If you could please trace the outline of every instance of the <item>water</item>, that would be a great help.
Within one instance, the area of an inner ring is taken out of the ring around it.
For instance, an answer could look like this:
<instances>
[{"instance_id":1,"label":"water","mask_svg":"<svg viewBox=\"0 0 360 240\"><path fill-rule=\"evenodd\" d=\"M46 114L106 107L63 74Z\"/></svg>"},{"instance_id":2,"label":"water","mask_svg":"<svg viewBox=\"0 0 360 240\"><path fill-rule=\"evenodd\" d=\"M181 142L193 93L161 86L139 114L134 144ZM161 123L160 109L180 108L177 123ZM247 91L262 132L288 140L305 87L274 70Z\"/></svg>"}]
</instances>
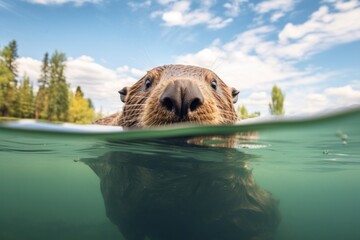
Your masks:
<instances>
[{"instance_id":1,"label":"water","mask_svg":"<svg viewBox=\"0 0 360 240\"><path fill-rule=\"evenodd\" d=\"M210 127L202 126L178 127L150 130L124 131L118 128L87 127L68 125L50 125L26 121L0 124L0 239L126 239L189 239L255 239L282 239L351 240L360 240L360 109L356 108L323 116L299 119L288 118L269 121L244 122L239 125Z\"/></svg>"}]
</instances>

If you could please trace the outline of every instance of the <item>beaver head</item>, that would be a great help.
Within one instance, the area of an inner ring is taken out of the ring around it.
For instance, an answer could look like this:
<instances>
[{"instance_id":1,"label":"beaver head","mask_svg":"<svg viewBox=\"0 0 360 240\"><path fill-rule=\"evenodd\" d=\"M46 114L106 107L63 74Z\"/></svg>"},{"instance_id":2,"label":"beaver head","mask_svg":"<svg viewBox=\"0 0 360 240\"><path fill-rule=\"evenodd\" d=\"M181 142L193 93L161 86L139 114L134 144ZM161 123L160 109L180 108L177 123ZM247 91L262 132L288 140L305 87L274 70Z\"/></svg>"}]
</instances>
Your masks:
<instances>
[{"instance_id":1,"label":"beaver head","mask_svg":"<svg viewBox=\"0 0 360 240\"><path fill-rule=\"evenodd\" d=\"M238 90L229 87L211 70L199 67L184 65L165 65L151 70L143 77L131 87L126 87L119 91L121 100L125 103L122 114L118 120L118 125L125 127L147 127L172 124L177 123L184 122L206 124L224 124L233 123L238 119L233 105L237 100Z\"/></svg>"}]
</instances>

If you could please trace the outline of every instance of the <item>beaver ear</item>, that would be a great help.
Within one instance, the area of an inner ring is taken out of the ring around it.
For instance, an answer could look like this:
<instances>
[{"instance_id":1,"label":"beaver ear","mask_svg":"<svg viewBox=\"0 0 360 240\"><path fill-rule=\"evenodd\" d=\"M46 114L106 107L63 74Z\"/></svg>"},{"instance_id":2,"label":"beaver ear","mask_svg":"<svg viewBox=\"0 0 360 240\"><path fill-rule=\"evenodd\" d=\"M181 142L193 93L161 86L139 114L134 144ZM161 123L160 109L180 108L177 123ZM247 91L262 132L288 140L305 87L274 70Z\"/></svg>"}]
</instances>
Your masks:
<instances>
[{"instance_id":1,"label":"beaver ear","mask_svg":"<svg viewBox=\"0 0 360 240\"><path fill-rule=\"evenodd\" d=\"M127 94L127 87L125 87L119 91L117 92L121 95L120 96L121 101L125 103L125 99Z\"/></svg>"},{"instance_id":2,"label":"beaver ear","mask_svg":"<svg viewBox=\"0 0 360 240\"><path fill-rule=\"evenodd\" d=\"M233 103L236 103L238 99L238 95L240 92L240 91L234 88L232 88L232 91Z\"/></svg>"}]
</instances>

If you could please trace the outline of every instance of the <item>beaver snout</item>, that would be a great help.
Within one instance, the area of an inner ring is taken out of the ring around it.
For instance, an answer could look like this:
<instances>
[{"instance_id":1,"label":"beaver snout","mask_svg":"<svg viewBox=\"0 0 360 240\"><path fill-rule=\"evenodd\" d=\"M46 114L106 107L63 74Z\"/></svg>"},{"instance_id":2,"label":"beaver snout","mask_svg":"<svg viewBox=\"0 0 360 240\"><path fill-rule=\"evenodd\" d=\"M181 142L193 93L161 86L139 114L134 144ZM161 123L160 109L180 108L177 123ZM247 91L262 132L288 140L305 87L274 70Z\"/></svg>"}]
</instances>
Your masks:
<instances>
[{"instance_id":1,"label":"beaver snout","mask_svg":"<svg viewBox=\"0 0 360 240\"><path fill-rule=\"evenodd\" d=\"M177 81L170 82L165 88L160 98L160 104L165 107L168 111L175 113L181 119L185 117L189 112L193 112L197 110L204 102L204 97L196 83L194 81L186 80L175 80Z\"/></svg>"}]
</instances>

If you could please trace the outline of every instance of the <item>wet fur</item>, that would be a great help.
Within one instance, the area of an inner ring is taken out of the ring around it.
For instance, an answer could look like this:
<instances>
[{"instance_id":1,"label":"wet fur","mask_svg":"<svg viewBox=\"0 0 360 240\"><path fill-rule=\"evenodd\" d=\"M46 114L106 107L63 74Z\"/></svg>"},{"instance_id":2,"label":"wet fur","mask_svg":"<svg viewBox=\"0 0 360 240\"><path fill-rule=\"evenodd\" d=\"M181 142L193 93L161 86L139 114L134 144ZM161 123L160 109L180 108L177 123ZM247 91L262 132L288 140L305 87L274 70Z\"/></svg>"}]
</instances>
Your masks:
<instances>
[{"instance_id":1,"label":"wet fur","mask_svg":"<svg viewBox=\"0 0 360 240\"><path fill-rule=\"evenodd\" d=\"M100 179L101 190L105 204L107 216L119 229L127 240L200 240L204 239L219 240L273 240L280 220L280 215L277 201L273 199L271 193L258 186L251 171L247 166L247 161L256 157L226 146L206 148L212 159L218 159L218 162L209 162L185 152L204 151L204 146L188 145L178 141L167 141L157 143L153 154L149 155L140 151L135 153L126 148L126 144L120 145L118 151L112 151L98 158L82 160L95 172ZM184 151L184 158L174 155L164 154L164 149L172 148ZM140 142L135 144L140 149L150 149L145 141L142 147Z\"/></svg>"},{"instance_id":2,"label":"wet fur","mask_svg":"<svg viewBox=\"0 0 360 240\"><path fill-rule=\"evenodd\" d=\"M118 149L125 144L125 148L110 152L98 158L82 160L100 177L101 191L104 199L107 215L128 240L181 240L185 239L194 240L208 239L217 240L271 240L275 238L275 233L280 220L278 202L272 198L271 194L257 185L251 170L247 166L247 162L254 158L235 149L239 136L227 136L220 147L208 148L205 157L211 157L218 162L209 162L196 158L203 155L186 155L187 151L192 153L204 151L204 143L225 139L218 136L209 136L188 139L184 143L175 142L171 147L171 141L167 140L156 145L159 149L150 155L144 154L139 150L149 148L147 142L143 147L136 145L140 152L128 150L125 143L119 144ZM96 122L97 124L118 125L125 127L149 127L179 123L180 121L177 116L160 105L159 98L167 85L177 79L196 81L199 88L205 99L204 104L194 112L190 112L183 121L200 124L227 124L235 122L237 118L233 103L232 90L212 71L198 67L182 65L168 65L152 69L134 85L126 89L125 105L121 114L114 114ZM184 158L167 154L169 147L184 152ZM149 78L154 82L147 91L144 82ZM216 91L209 86L214 78L219 86ZM252 137L256 137L256 133L244 134L246 143ZM163 152L161 147L167 148Z\"/></svg>"},{"instance_id":3,"label":"wet fur","mask_svg":"<svg viewBox=\"0 0 360 240\"><path fill-rule=\"evenodd\" d=\"M226 124L233 123L238 119L233 104L232 89L227 86L215 73L208 69L194 66L184 65L165 65L151 70L142 78L132 86L127 89L124 108L121 114L115 114L95 122L96 124L111 125L117 125L125 127L136 127L140 128L158 126L172 124L182 122L186 122L200 124ZM185 80L195 81L199 88L205 99L204 104L195 111L188 114L186 118L180 120L175 114L166 110L159 102L159 98L168 84L178 79ZM148 89L145 88L145 82L148 78L152 81L152 86ZM211 89L211 82L214 78L217 82L217 90Z\"/></svg>"}]
</instances>

